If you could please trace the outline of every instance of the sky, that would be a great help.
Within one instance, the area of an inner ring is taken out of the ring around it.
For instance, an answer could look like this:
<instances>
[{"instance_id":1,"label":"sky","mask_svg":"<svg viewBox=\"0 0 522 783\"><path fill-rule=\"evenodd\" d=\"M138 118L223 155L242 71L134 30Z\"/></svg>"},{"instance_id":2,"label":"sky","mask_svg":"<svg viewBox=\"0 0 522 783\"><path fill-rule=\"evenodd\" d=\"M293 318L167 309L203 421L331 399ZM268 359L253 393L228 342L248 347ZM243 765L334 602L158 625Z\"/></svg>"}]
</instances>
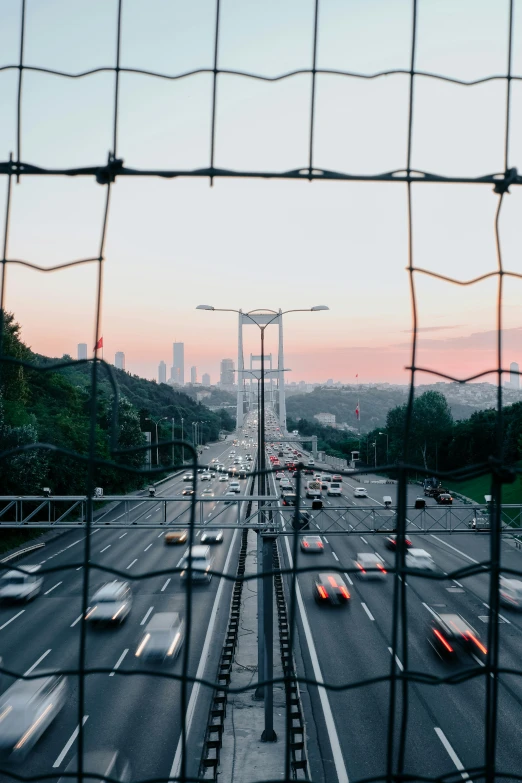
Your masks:
<instances>
[{"instance_id":1,"label":"sky","mask_svg":"<svg viewBox=\"0 0 522 783\"><path fill-rule=\"evenodd\" d=\"M287 380L366 382L408 383L411 351L412 306L409 279L406 187L403 183L292 181L253 179L194 179L121 178L112 189L103 274L102 328L106 361L122 349L130 371L153 379L161 359L171 366L173 340L185 342L186 378L192 364L216 382L222 357L237 358L237 316L195 310L199 303L234 309L298 309L327 304L328 312L289 314L284 323ZM313 159L315 167L367 175L405 168L407 149L409 78L401 74L366 80L325 74L317 77ZM223 73L217 83L215 166L239 171L287 171L308 166L311 78L307 74L269 83ZM503 171L506 85L499 80L468 88L423 77L415 78L412 168L445 175L476 176ZM194 169L209 166L212 75L198 74L173 82L125 72L121 75L117 153L129 167ZM114 74L104 72L73 80L27 70L23 76L21 160L48 168L104 164L112 147ZM98 255L106 190L89 178L25 177L13 189L7 258L28 260L44 267ZM495 217L498 199L489 185L414 184L413 189L413 266L465 280L496 270ZM464 288L416 272L414 280L419 318L418 366L463 378L495 367L496 277ZM506 73L509 0L419 0L416 69L469 80ZM77 342L94 346L96 264L46 274L11 264L6 275L5 305L22 325L24 340L36 351L52 356L75 355ZM272 76L312 65L314 0L221 0L218 66ZM317 67L368 73L409 68L412 0L320 0ZM215 0L123 0L121 65L174 74L213 65ZM74 73L115 64L117 0L27 0L24 63ZM504 268L521 274L522 190L514 187L504 203L500 224ZM522 360L520 279L505 276L503 297L504 365ZM17 70L0 70L0 161L16 150ZM0 0L0 68L18 61L21 0ZM509 165L522 169L522 82L513 81ZM515 0L513 73L522 77L522 0ZM259 353L259 332L245 328L245 357ZM267 330L267 352L277 353L277 328ZM0 184L0 216L5 212L6 178ZM419 373L419 384L438 377Z\"/></svg>"}]
</instances>

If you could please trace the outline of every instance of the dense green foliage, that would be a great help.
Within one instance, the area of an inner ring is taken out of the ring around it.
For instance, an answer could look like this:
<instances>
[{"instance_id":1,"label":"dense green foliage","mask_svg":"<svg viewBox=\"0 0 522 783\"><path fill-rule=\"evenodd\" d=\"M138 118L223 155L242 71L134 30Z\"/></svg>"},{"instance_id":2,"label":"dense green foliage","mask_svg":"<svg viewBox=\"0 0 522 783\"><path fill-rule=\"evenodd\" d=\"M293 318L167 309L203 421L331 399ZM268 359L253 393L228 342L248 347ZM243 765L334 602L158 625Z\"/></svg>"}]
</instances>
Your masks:
<instances>
[{"instance_id":1,"label":"dense green foliage","mask_svg":"<svg viewBox=\"0 0 522 783\"><path fill-rule=\"evenodd\" d=\"M114 393L105 370L99 365L96 401L92 397L93 364L89 362L55 370L35 370L5 363L0 368L0 446L2 450L13 449L37 443L60 447L81 457L71 456L52 449L30 449L0 461L0 480L3 494L40 494L42 486L49 486L54 494L84 494L87 486L87 457L92 443L95 456L99 459L124 464L137 469L144 466L145 452L137 451L118 454L118 450L135 449L146 444L143 431L151 431L154 443L156 428L148 419L167 419L158 425L159 440L172 440L172 416L175 420L174 438L181 438L181 420L183 416L185 439L190 440L194 421L206 422L201 428L201 441L217 440L221 429L231 430L235 424L226 411L217 414L164 384L160 385L112 368L118 389L117 427L114 429ZM32 353L21 340L19 327L11 314L5 316L3 350L5 355L30 362L40 368L49 367L56 361ZM98 466L93 477L95 485L103 487L105 494L126 492L143 484L146 478L127 473L115 466ZM159 447L160 464L169 465L172 460L172 447ZM94 404L95 410L94 425L91 430L91 414ZM111 452L111 439L114 434L115 452ZM179 462L179 451L174 456Z\"/></svg>"}]
</instances>

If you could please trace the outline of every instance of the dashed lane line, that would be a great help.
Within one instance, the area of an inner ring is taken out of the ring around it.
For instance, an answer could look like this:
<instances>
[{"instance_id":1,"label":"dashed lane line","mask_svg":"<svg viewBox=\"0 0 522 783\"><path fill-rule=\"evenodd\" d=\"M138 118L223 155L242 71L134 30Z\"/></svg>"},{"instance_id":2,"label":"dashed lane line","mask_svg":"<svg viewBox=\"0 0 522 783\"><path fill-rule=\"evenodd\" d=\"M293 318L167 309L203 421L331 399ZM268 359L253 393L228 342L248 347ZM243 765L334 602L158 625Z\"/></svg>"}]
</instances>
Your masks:
<instances>
[{"instance_id":1,"label":"dashed lane line","mask_svg":"<svg viewBox=\"0 0 522 783\"><path fill-rule=\"evenodd\" d=\"M349 575L350 574L345 573L344 575L347 580L349 584L353 586L353 582Z\"/></svg>"},{"instance_id":2,"label":"dashed lane line","mask_svg":"<svg viewBox=\"0 0 522 783\"><path fill-rule=\"evenodd\" d=\"M137 562L137 558L136 557L126 568L126 570L128 570Z\"/></svg>"},{"instance_id":3,"label":"dashed lane line","mask_svg":"<svg viewBox=\"0 0 522 783\"><path fill-rule=\"evenodd\" d=\"M332 554L335 559L339 562L339 559L335 552L332 551Z\"/></svg>"},{"instance_id":4,"label":"dashed lane line","mask_svg":"<svg viewBox=\"0 0 522 783\"><path fill-rule=\"evenodd\" d=\"M103 549L99 552L101 553L105 552L107 549L111 547L110 543L109 545L108 545Z\"/></svg>"},{"instance_id":5,"label":"dashed lane line","mask_svg":"<svg viewBox=\"0 0 522 783\"><path fill-rule=\"evenodd\" d=\"M437 727L433 727L435 731L446 751L464 780L469 780L469 776L464 770L464 766L457 755L444 733L441 728Z\"/></svg>"},{"instance_id":6,"label":"dashed lane line","mask_svg":"<svg viewBox=\"0 0 522 783\"><path fill-rule=\"evenodd\" d=\"M61 581L57 583L51 588L45 592L44 591L44 595L48 595L49 594L64 582Z\"/></svg>"},{"instance_id":7,"label":"dashed lane line","mask_svg":"<svg viewBox=\"0 0 522 783\"><path fill-rule=\"evenodd\" d=\"M361 602L361 605L371 621L375 621L375 619L371 612L370 611L367 606L364 602Z\"/></svg>"},{"instance_id":8,"label":"dashed lane line","mask_svg":"<svg viewBox=\"0 0 522 783\"><path fill-rule=\"evenodd\" d=\"M144 550L144 552L145 552L149 551L147 550L151 548L152 544L151 542Z\"/></svg>"},{"instance_id":9,"label":"dashed lane line","mask_svg":"<svg viewBox=\"0 0 522 783\"><path fill-rule=\"evenodd\" d=\"M172 578L168 578L161 589L161 592L164 592L169 583L170 583L171 579Z\"/></svg>"},{"instance_id":10,"label":"dashed lane line","mask_svg":"<svg viewBox=\"0 0 522 783\"><path fill-rule=\"evenodd\" d=\"M452 545L448 543L441 538L431 533L431 537L435 539L447 547L458 553L459 555L476 564L480 563L473 558Z\"/></svg>"},{"instance_id":11,"label":"dashed lane line","mask_svg":"<svg viewBox=\"0 0 522 783\"><path fill-rule=\"evenodd\" d=\"M53 768L59 767L65 757L76 739L79 733L79 726L77 726L61 752L54 763ZM89 715L84 715L82 721L82 725L84 725L88 719Z\"/></svg>"},{"instance_id":12,"label":"dashed lane line","mask_svg":"<svg viewBox=\"0 0 522 783\"><path fill-rule=\"evenodd\" d=\"M0 630L2 630L21 615L26 611L22 610L19 612L7 621L2 625L0 626Z\"/></svg>"},{"instance_id":13,"label":"dashed lane line","mask_svg":"<svg viewBox=\"0 0 522 783\"><path fill-rule=\"evenodd\" d=\"M402 663L396 654L395 656L395 661L397 665L401 672L402 672L404 667ZM388 647L388 649L391 655L393 655L393 649L390 647Z\"/></svg>"},{"instance_id":14,"label":"dashed lane line","mask_svg":"<svg viewBox=\"0 0 522 783\"><path fill-rule=\"evenodd\" d=\"M40 656L36 662L24 673L24 676L31 674L31 673L51 651L51 648L50 648Z\"/></svg>"},{"instance_id":15,"label":"dashed lane line","mask_svg":"<svg viewBox=\"0 0 522 783\"><path fill-rule=\"evenodd\" d=\"M109 673L109 677L110 677L114 676L115 672L119 667L130 649L126 648L121 655L115 665L112 672Z\"/></svg>"},{"instance_id":16,"label":"dashed lane line","mask_svg":"<svg viewBox=\"0 0 522 783\"><path fill-rule=\"evenodd\" d=\"M154 608L152 605L147 611L140 624L142 627L146 622L149 616L153 610Z\"/></svg>"},{"instance_id":17,"label":"dashed lane line","mask_svg":"<svg viewBox=\"0 0 522 783\"><path fill-rule=\"evenodd\" d=\"M128 531L124 533L120 536L119 535L119 539L120 539L127 535Z\"/></svg>"}]
</instances>

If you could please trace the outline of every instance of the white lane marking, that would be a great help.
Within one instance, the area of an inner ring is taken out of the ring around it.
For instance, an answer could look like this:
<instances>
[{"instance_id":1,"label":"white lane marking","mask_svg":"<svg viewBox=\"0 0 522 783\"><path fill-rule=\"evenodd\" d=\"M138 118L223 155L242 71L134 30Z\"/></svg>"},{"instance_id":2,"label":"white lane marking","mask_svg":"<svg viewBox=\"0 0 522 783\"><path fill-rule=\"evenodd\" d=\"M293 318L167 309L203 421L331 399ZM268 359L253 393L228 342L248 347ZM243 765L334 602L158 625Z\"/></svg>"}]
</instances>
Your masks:
<instances>
[{"instance_id":1,"label":"white lane marking","mask_svg":"<svg viewBox=\"0 0 522 783\"><path fill-rule=\"evenodd\" d=\"M114 676L115 672L119 667L122 662L129 651L128 647L123 652L118 660L115 665L112 672L108 674L110 677Z\"/></svg>"},{"instance_id":2,"label":"white lane marking","mask_svg":"<svg viewBox=\"0 0 522 783\"><path fill-rule=\"evenodd\" d=\"M164 534L163 531L157 536L157 538L161 538Z\"/></svg>"},{"instance_id":3,"label":"white lane marking","mask_svg":"<svg viewBox=\"0 0 522 783\"><path fill-rule=\"evenodd\" d=\"M334 762L339 783L349 783L349 780L332 711L326 690L319 685L324 682L310 626L301 593L299 584L296 580L296 595L309 651L315 679L318 684L318 693L320 698L326 725L327 733L330 743ZM293 563L288 537L285 538L288 560L292 569Z\"/></svg>"},{"instance_id":4,"label":"white lane marking","mask_svg":"<svg viewBox=\"0 0 522 783\"><path fill-rule=\"evenodd\" d=\"M122 537L126 536L128 531L124 533L120 536L119 535L119 539L124 538Z\"/></svg>"},{"instance_id":5,"label":"white lane marking","mask_svg":"<svg viewBox=\"0 0 522 783\"><path fill-rule=\"evenodd\" d=\"M498 615L505 623L510 624L511 624L511 620L510 622L507 618L500 614L500 612L499 611ZM487 603L483 602L483 605L490 610L490 606Z\"/></svg>"},{"instance_id":6,"label":"white lane marking","mask_svg":"<svg viewBox=\"0 0 522 783\"><path fill-rule=\"evenodd\" d=\"M199 537L201 532L202 531L198 531L196 534L196 537Z\"/></svg>"},{"instance_id":7,"label":"white lane marking","mask_svg":"<svg viewBox=\"0 0 522 783\"><path fill-rule=\"evenodd\" d=\"M335 552L332 552L333 557L339 562L339 559Z\"/></svg>"},{"instance_id":8,"label":"white lane marking","mask_svg":"<svg viewBox=\"0 0 522 783\"><path fill-rule=\"evenodd\" d=\"M439 537L431 533L431 537L443 544L471 562L478 564L479 562L465 553L448 543Z\"/></svg>"},{"instance_id":9,"label":"white lane marking","mask_svg":"<svg viewBox=\"0 0 522 783\"><path fill-rule=\"evenodd\" d=\"M360 603L371 621L375 621L375 619L365 603L363 602Z\"/></svg>"},{"instance_id":10,"label":"white lane marking","mask_svg":"<svg viewBox=\"0 0 522 783\"><path fill-rule=\"evenodd\" d=\"M80 571L83 567L84 566L81 566L75 569L76 571Z\"/></svg>"},{"instance_id":11,"label":"white lane marking","mask_svg":"<svg viewBox=\"0 0 522 783\"><path fill-rule=\"evenodd\" d=\"M460 582L455 579L453 579L453 582L457 585L462 588L463 586Z\"/></svg>"},{"instance_id":12,"label":"white lane marking","mask_svg":"<svg viewBox=\"0 0 522 783\"><path fill-rule=\"evenodd\" d=\"M79 733L79 726L77 726L60 754L57 758L53 765L53 768L59 767ZM82 722L84 726L89 716L84 714Z\"/></svg>"},{"instance_id":13,"label":"white lane marking","mask_svg":"<svg viewBox=\"0 0 522 783\"><path fill-rule=\"evenodd\" d=\"M51 651L51 648L50 648L40 656L36 662L24 673L24 677L30 674L41 662Z\"/></svg>"},{"instance_id":14,"label":"white lane marking","mask_svg":"<svg viewBox=\"0 0 522 783\"><path fill-rule=\"evenodd\" d=\"M433 727L436 733L455 766L460 773L463 779L469 780L469 775L464 771L464 767L456 753L442 730L438 727Z\"/></svg>"},{"instance_id":15,"label":"white lane marking","mask_svg":"<svg viewBox=\"0 0 522 783\"><path fill-rule=\"evenodd\" d=\"M152 545L152 543L150 543L144 550L144 552L148 551Z\"/></svg>"},{"instance_id":16,"label":"white lane marking","mask_svg":"<svg viewBox=\"0 0 522 783\"><path fill-rule=\"evenodd\" d=\"M207 661L211 640L218 611L217 612L224 586L225 580L220 578L218 587L213 605L202 651L195 677L202 680ZM186 713L186 737L189 734L195 710L197 700L201 686L199 682L195 682L192 689L190 698ZM182 738L180 735L170 773L170 778L175 778L179 777L179 770L181 765L182 743ZM228 569L238 530L235 528L223 570L224 575L228 573Z\"/></svg>"},{"instance_id":17,"label":"white lane marking","mask_svg":"<svg viewBox=\"0 0 522 783\"><path fill-rule=\"evenodd\" d=\"M100 532L101 528L96 528L93 532L92 530L91 536L98 532ZM100 521L98 520L97 520L98 522Z\"/></svg>"},{"instance_id":18,"label":"white lane marking","mask_svg":"<svg viewBox=\"0 0 522 783\"><path fill-rule=\"evenodd\" d=\"M180 568L179 567L184 559L184 556L182 556L176 566L176 568Z\"/></svg>"},{"instance_id":19,"label":"white lane marking","mask_svg":"<svg viewBox=\"0 0 522 783\"><path fill-rule=\"evenodd\" d=\"M64 582L61 581L57 583L51 588L45 592L44 591L44 595L48 595L49 594Z\"/></svg>"},{"instance_id":20,"label":"white lane marking","mask_svg":"<svg viewBox=\"0 0 522 783\"><path fill-rule=\"evenodd\" d=\"M422 602L422 604L435 618L439 619L437 613L433 610L424 602Z\"/></svg>"},{"instance_id":21,"label":"white lane marking","mask_svg":"<svg viewBox=\"0 0 522 783\"><path fill-rule=\"evenodd\" d=\"M471 656L480 666L485 667L485 663L478 658L474 653L471 653Z\"/></svg>"},{"instance_id":22,"label":"white lane marking","mask_svg":"<svg viewBox=\"0 0 522 783\"><path fill-rule=\"evenodd\" d=\"M403 671L403 665L397 655L395 655L395 660L397 665L401 672ZM393 655L393 649L390 647L388 647L388 649L391 655Z\"/></svg>"},{"instance_id":23,"label":"white lane marking","mask_svg":"<svg viewBox=\"0 0 522 783\"><path fill-rule=\"evenodd\" d=\"M153 515L151 514L148 515L144 518L147 519L151 517Z\"/></svg>"},{"instance_id":24,"label":"white lane marking","mask_svg":"<svg viewBox=\"0 0 522 783\"><path fill-rule=\"evenodd\" d=\"M144 625L154 608L152 605L147 611L140 624L142 626Z\"/></svg>"},{"instance_id":25,"label":"white lane marking","mask_svg":"<svg viewBox=\"0 0 522 783\"><path fill-rule=\"evenodd\" d=\"M105 552L107 549L111 547L110 543L109 545L108 545L103 549L99 552L101 553Z\"/></svg>"},{"instance_id":26,"label":"white lane marking","mask_svg":"<svg viewBox=\"0 0 522 783\"><path fill-rule=\"evenodd\" d=\"M346 573L343 575L345 576L347 580L350 585L353 585L353 582L349 575Z\"/></svg>"},{"instance_id":27,"label":"white lane marking","mask_svg":"<svg viewBox=\"0 0 522 783\"><path fill-rule=\"evenodd\" d=\"M360 536L361 540L366 544L368 545L368 543L366 539L362 536Z\"/></svg>"},{"instance_id":28,"label":"white lane marking","mask_svg":"<svg viewBox=\"0 0 522 783\"><path fill-rule=\"evenodd\" d=\"M324 536L323 537L323 538L325 542L326 543L328 544L329 543L327 538Z\"/></svg>"},{"instance_id":29,"label":"white lane marking","mask_svg":"<svg viewBox=\"0 0 522 783\"><path fill-rule=\"evenodd\" d=\"M126 568L126 570L128 570L137 562L137 558L136 557Z\"/></svg>"},{"instance_id":30,"label":"white lane marking","mask_svg":"<svg viewBox=\"0 0 522 783\"><path fill-rule=\"evenodd\" d=\"M171 578L168 578L161 589L161 592L165 591L166 587L167 587L171 580Z\"/></svg>"},{"instance_id":31,"label":"white lane marking","mask_svg":"<svg viewBox=\"0 0 522 783\"><path fill-rule=\"evenodd\" d=\"M82 614L80 614L76 619L70 626L71 628L75 626L81 619L82 618Z\"/></svg>"}]
</instances>

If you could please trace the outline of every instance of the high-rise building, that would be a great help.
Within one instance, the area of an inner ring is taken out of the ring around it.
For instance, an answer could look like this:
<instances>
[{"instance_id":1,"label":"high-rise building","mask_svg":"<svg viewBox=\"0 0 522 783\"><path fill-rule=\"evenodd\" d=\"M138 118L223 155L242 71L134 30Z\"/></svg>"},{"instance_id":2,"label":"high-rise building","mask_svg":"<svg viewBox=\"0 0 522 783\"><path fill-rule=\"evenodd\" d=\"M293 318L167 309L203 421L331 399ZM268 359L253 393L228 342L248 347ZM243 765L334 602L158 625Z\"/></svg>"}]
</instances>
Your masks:
<instances>
[{"instance_id":1,"label":"high-rise building","mask_svg":"<svg viewBox=\"0 0 522 783\"><path fill-rule=\"evenodd\" d=\"M204 373L202 376L202 385L208 387L211 385L211 381L210 376L208 373Z\"/></svg>"},{"instance_id":2,"label":"high-rise building","mask_svg":"<svg viewBox=\"0 0 522 783\"><path fill-rule=\"evenodd\" d=\"M158 383L166 383L166 364L163 360L159 362L158 371Z\"/></svg>"},{"instance_id":3,"label":"high-rise building","mask_svg":"<svg viewBox=\"0 0 522 783\"><path fill-rule=\"evenodd\" d=\"M87 344L83 343L81 343L77 345L77 354L78 360L83 360L87 359Z\"/></svg>"},{"instance_id":4,"label":"high-rise building","mask_svg":"<svg viewBox=\"0 0 522 783\"><path fill-rule=\"evenodd\" d=\"M220 366L220 382L221 386L233 386L234 382L235 365L233 359L222 359Z\"/></svg>"},{"instance_id":5,"label":"high-rise building","mask_svg":"<svg viewBox=\"0 0 522 783\"><path fill-rule=\"evenodd\" d=\"M122 370L125 370L125 356L124 352L119 351L121 352L116 352L115 357L115 367Z\"/></svg>"},{"instance_id":6,"label":"high-rise building","mask_svg":"<svg viewBox=\"0 0 522 783\"><path fill-rule=\"evenodd\" d=\"M193 385L197 383L197 368L196 366L192 366L190 371L191 383Z\"/></svg>"},{"instance_id":7,"label":"high-rise building","mask_svg":"<svg viewBox=\"0 0 522 783\"><path fill-rule=\"evenodd\" d=\"M173 342L173 365L171 369L171 379L175 384L184 385L184 343L178 342Z\"/></svg>"},{"instance_id":8,"label":"high-rise building","mask_svg":"<svg viewBox=\"0 0 522 783\"><path fill-rule=\"evenodd\" d=\"M514 389L520 389L520 376L518 375L519 369L519 364L513 361L510 365L510 387Z\"/></svg>"},{"instance_id":9,"label":"high-rise building","mask_svg":"<svg viewBox=\"0 0 522 783\"><path fill-rule=\"evenodd\" d=\"M332 387L333 385L333 379L328 379L326 383L327 388L328 387Z\"/></svg>"}]
</instances>

